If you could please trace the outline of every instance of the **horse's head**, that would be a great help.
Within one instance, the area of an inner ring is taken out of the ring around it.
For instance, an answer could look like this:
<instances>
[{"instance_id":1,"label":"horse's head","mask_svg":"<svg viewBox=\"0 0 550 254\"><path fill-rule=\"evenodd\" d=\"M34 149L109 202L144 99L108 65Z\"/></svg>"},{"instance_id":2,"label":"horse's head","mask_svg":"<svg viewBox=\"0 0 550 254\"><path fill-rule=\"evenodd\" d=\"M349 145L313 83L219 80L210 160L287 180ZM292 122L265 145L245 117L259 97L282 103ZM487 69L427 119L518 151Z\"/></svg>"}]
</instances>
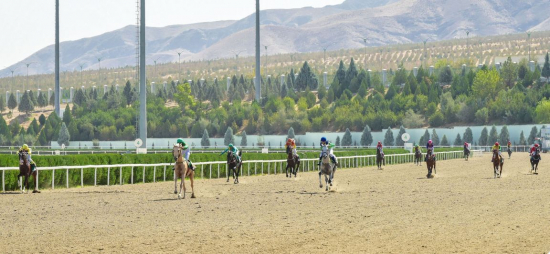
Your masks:
<instances>
[{"instance_id":1,"label":"horse's head","mask_svg":"<svg viewBox=\"0 0 550 254\"><path fill-rule=\"evenodd\" d=\"M288 152L290 153L287 153L287 159L290 160L294 159L294 156L292 152Z\"/></svg>"},{"instance_id":2,"label":"horse's head","mask_svg":"<svg viewBox=\"0 0 550 254\"><path fill-rule=\"evenodd\" d=\"M175 160L177 160L181 155L182 157L182 147L177 144L176 143L173 147L173 153L172 151L174 159Z\"/></svg>"},{"instance_id":3,"label":"horse's head","mask_svg":"<svg viewBox=\"0 0 550 254\"><path fill-rule=\"evenodd\" d=\"M330 163L330 158L327 152L323 152L321 158L322 156L322 161L325 165L326 162L326 164Z\"/></svg>"},{"instance_id":4,"label":"horse's head","mask_svg":"<svg viewBox=\"0 0 550 254\"><path fill-rule=\"evenodd\" d=\"M19 156L20 166L25 165L26 165L30 166L28 158L28 152L24 151L20 151L22 152L19 152Z\"/></svg>"},{"instance_id":5,"label":"horse's head","mask_svg":"<svg viewBox=\"0 0 550 254\"><path fill-rule=\"evenodd\" d=\"M233 151L228 151L227 156L227 162L230 163L234 162L236 161L236 157Z\"/></svg>"}]
</instances>

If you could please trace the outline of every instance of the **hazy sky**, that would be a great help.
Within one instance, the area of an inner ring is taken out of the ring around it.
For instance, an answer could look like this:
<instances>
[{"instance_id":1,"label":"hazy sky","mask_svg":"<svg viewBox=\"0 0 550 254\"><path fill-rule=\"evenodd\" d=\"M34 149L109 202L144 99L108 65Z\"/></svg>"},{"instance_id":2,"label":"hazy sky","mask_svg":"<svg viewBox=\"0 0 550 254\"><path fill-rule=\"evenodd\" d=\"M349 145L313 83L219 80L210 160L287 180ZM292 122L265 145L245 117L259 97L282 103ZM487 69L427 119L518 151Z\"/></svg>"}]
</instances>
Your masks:
<instances>
[{"instance_id":1,"label":"hazy sky","mask_svg":"<svg viewBox=\"0 0 550 254\"><path fill-rule=\"evenodd\" d=\"M53 44L55 37L55 0L0 0L0 69L5 68L25 58L46 46ZM60 0L60 41L74 40L97 35L136 23L136 0ZM147 26L154 26L159 27L176 24L186 24L209 21L241 19L255 12L255 0L148 0L146 4L147 9L146 16ZM344 0L261 0L261 9L280 9L304 7L308 6L319 7L342 3Z\"/></svg>"}]
</instances>

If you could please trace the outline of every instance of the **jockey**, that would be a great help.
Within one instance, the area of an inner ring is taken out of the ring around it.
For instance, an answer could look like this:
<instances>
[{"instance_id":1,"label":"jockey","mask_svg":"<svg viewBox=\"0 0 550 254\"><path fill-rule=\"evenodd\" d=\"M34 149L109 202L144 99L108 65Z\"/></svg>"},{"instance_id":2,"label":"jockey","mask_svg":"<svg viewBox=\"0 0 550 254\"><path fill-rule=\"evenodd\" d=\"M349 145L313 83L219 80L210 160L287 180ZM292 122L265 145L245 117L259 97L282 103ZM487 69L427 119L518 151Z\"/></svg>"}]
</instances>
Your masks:
<instances>
[{"instance_id":1,"label":"jockey","mask_svg":"<svg viewBox=\"0 0 550 254\"><path fill-rule=\"evenodd\" d=\"M383 154L383 147L381 141L378 141L377 145L377 149L380 150L380 154Z\"/></svg>"},{"instance_id":2,"label":"jockey","mask_svg":"<svg viewBox=\"0 0 550 254\"><path fill-rule=\"evenodd\" d=\"M492 148L491 150L493 151L496 150L498 151L498 155L502 160L501 147L500 145L497 141ZM493 161L493 157L491 161L492 163Z\"/></svg>"},{"instance_id":3,"label":"jockey","mask_svg":"<svg viewBox=\"0 0 550 254\"><path fill-rule=\"evenodd\" d=\"M319 158L318 166L320 166L323 153L328 153L329 157L330 157L332 162L337 166L339 165L336 157L333 153L333 149L335 145L327 140L326 137L323 137L322 136L320 146L321 144L321 152Z\"/></svg>"},{"instance_id":4,"label":"jockey","mask_svg":"<svg viewBox=\"0 0 550 254\"><path fill-rule=\"evenodd\" d=\"M285 146L287 153L290 149L295 158L299 158L296 147L295 140L290 138L288 138L286 143Z\"/></svg>"},{"instance_id":5,"label":"jockey","mask_svg":"<svg viewBox=\"0 0 550 254\"><path fill-rule=\"evenodd\" d=\"M537 149L539 149L539 144L535 143L534 146L531 147L530 152L530 158L533 159L533 155L534 156ZM541 158L540 159L541 161Z\"/></svg>"},{"instance_id":6,"label":"jockey","mask_svg":"<svg viewBox=\"0 0 550 254\"><path fill-rule=\"evenodd\" d=\"M431 151L433 156L434 152L434 145L432 141L433 140L429 140L426 147L427 149L426 158L425 156L425 161L427 161L428 156L428 152ZM435 156L434 159L435 161Z\"/></svg>"},{"instance_id":7,"label":"jockey","mask_svg":"<svg viewBox=\"0 0 550 254\"><path fill-rule=\"evenodd\" d=\"M195 170L194 166L193 166L191 161L189 160L190 152L191 154L190 149L186 143L184 142L182 138L178 138L177 140L177 144L184 149L182 152L183 155L185 159L188 163L189 167L191 170ZM178 159L176 158L175 158L176 160Z\"/></svg>"},{"instance_id":8,"label":"jockey","mask_svg":"<svg viewBox=\"0 0 550 254\"><path fill-rule=\"evenodd\" d=\"M507 146L508 150L512 149L511 148L511 141L508 141Z\"/></svg>"},{"instance_id":9,"label":"jockey","mask_svg":"<svg viewBox=\"0 0 550 254\"><path fill-rule=\"evenodd\" d=\"M24 151L27 152L28 156L28 159L30 163L31 167L31 172L35 171L36 169L36 163L32 160L31 156L32 152L32 149L28 147L28 145L27 144L23 144L23 146L19 149L19 153Z\"/></svg>"},{"instance_id":10,"label":"jockey","mask_svg":"<svg viewBox=\"0 0 550 254\"><path fill-rule=\"evenodd\" d=\"M419 144L415 144L415 153L418 152L422 153L421 152L421 146L420 148Z\"/></svg>"},{"instance_id":11,"label":"jockey","mask_svg":"<svg viewBox=\"0 0 550 254\"><path fill-rule=\"evenodd\" d=\"M469 150L468 144L469 143L465 142L463 147L464 149L465 150Z\"/></svg>"},{"instance_id":12,"label":"jockey","mask_svg":"<svg viewBox=\"0 0 550 254\"><path fill-rule=\"evenodd\" d=\"M233 153L236 157L237 158L237 162L240 163L241 161L241 159L239 155L239 150L234 145L230 143L228 146L228 149L224 150L220 155L222 155L228 152L229 151L233 152Z\"/></svg>"}]
</instances>

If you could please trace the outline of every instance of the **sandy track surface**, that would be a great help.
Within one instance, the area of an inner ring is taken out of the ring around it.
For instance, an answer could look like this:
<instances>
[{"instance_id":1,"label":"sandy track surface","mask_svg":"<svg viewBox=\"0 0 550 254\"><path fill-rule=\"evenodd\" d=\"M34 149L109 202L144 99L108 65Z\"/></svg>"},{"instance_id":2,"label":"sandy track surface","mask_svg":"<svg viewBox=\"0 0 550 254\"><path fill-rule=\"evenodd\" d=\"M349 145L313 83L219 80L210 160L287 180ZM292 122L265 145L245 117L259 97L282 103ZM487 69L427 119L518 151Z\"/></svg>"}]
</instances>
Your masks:
<instances>
[{"instance_id":1,"label":"sandy track surface","mask_svg":"<svg viewBox=\"0 0 550 254\"><path fill-rule=\"evenodd\" d=\"M214 253L257 253L274 252L297 253L359 252L376 253L451 253L458 252L481 253L541 253L550 251L550 174L546 165L550 162L550 156L544 153L539 176L530 174L527 153L517 153L505 163L503 178L493 180L491 158L487 155L466 162L462 160L439 161L436 179L425 179L425 166L402 165L386 166L384 170L369 168L340 170L336 172L334 189L329 192L320 189L316 173L300 173L296 179L285 179L284 175L249 177L242 177L239 186L220 180L202 180L196 182L196 199L176 200L172 182L48 191L38 194L0 194L0 253L39 252L56 253L108 252L129 253L141 252Z\"/></svg>"}]
</instances>

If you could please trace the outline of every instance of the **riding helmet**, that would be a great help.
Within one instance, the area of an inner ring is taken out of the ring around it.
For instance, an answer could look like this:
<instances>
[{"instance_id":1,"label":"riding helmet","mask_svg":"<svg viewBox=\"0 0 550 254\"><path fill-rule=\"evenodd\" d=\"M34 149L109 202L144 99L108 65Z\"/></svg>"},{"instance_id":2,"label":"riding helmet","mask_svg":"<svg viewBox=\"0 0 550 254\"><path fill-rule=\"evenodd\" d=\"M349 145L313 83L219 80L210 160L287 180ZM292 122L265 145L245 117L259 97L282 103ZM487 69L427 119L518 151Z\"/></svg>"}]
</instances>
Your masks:
<instances>
[{"instance_id":1,"label":"riding helmet","mask_svg":"<svg viewBox=\"0 0 550 254\"><path fill-rule=\"evenodd\" d=\"M184 142L182 138L178 138L177 141L178 144L184 144Z\"/></svg>"},{"instance_id":2,"label":"riding helmet","mask_svg":"<svg viewBox=\"0 0 550 254\"><path fill-rule=\"evenodd\" d=\"M23 144L22 149L26 150L30 149L29 148L27 144Z\"/></svg>"},{"instance_id":3,"label":"riding helmet","mask_svg":"<svg viewBox=\"0 0 550 254\"><path fill-rule=\"evenodd\" d=\"M535 147L538 147L539 145L540 144L535 144Z\"/></svg>"},{"instance_id":4,"label":"riding helmet","mask_svg":"<svg viewBox=\"0 0 550 254\"><path fill-rule=\"evenodd\" d=\"M233 148L234 147L232 143L231 142L228 146L231 148Z\"/></svg>"},{"instance_id":5,"label":"riding helmet","mask_svg":"<svg viewBox=\"0 0 550 254\"><path fill-rule=\"evenodd\" d=\"M432 140L429 140L428 143L431 144L432 144Z\"/></svg>"},{"instance_id":6,"label":"riding helmet","mask_svg":"<svg viewBox=\"0 0 550 254\"><path fill-rule=\"evenodd\" d=\"M321 140L321 142L326 142L327 140L327 138L326 137L322 137Z\"/></svg>"},{"instance_id":7,"label":"riding helmet","mask_svg":"<svg viewBox=\"0 0 550 254\"><path fill-rule=\"evenodd\" d=\"M499 143L497 142L496 141L495 146L499 146Z\"/></svg>"}]
</instances>

